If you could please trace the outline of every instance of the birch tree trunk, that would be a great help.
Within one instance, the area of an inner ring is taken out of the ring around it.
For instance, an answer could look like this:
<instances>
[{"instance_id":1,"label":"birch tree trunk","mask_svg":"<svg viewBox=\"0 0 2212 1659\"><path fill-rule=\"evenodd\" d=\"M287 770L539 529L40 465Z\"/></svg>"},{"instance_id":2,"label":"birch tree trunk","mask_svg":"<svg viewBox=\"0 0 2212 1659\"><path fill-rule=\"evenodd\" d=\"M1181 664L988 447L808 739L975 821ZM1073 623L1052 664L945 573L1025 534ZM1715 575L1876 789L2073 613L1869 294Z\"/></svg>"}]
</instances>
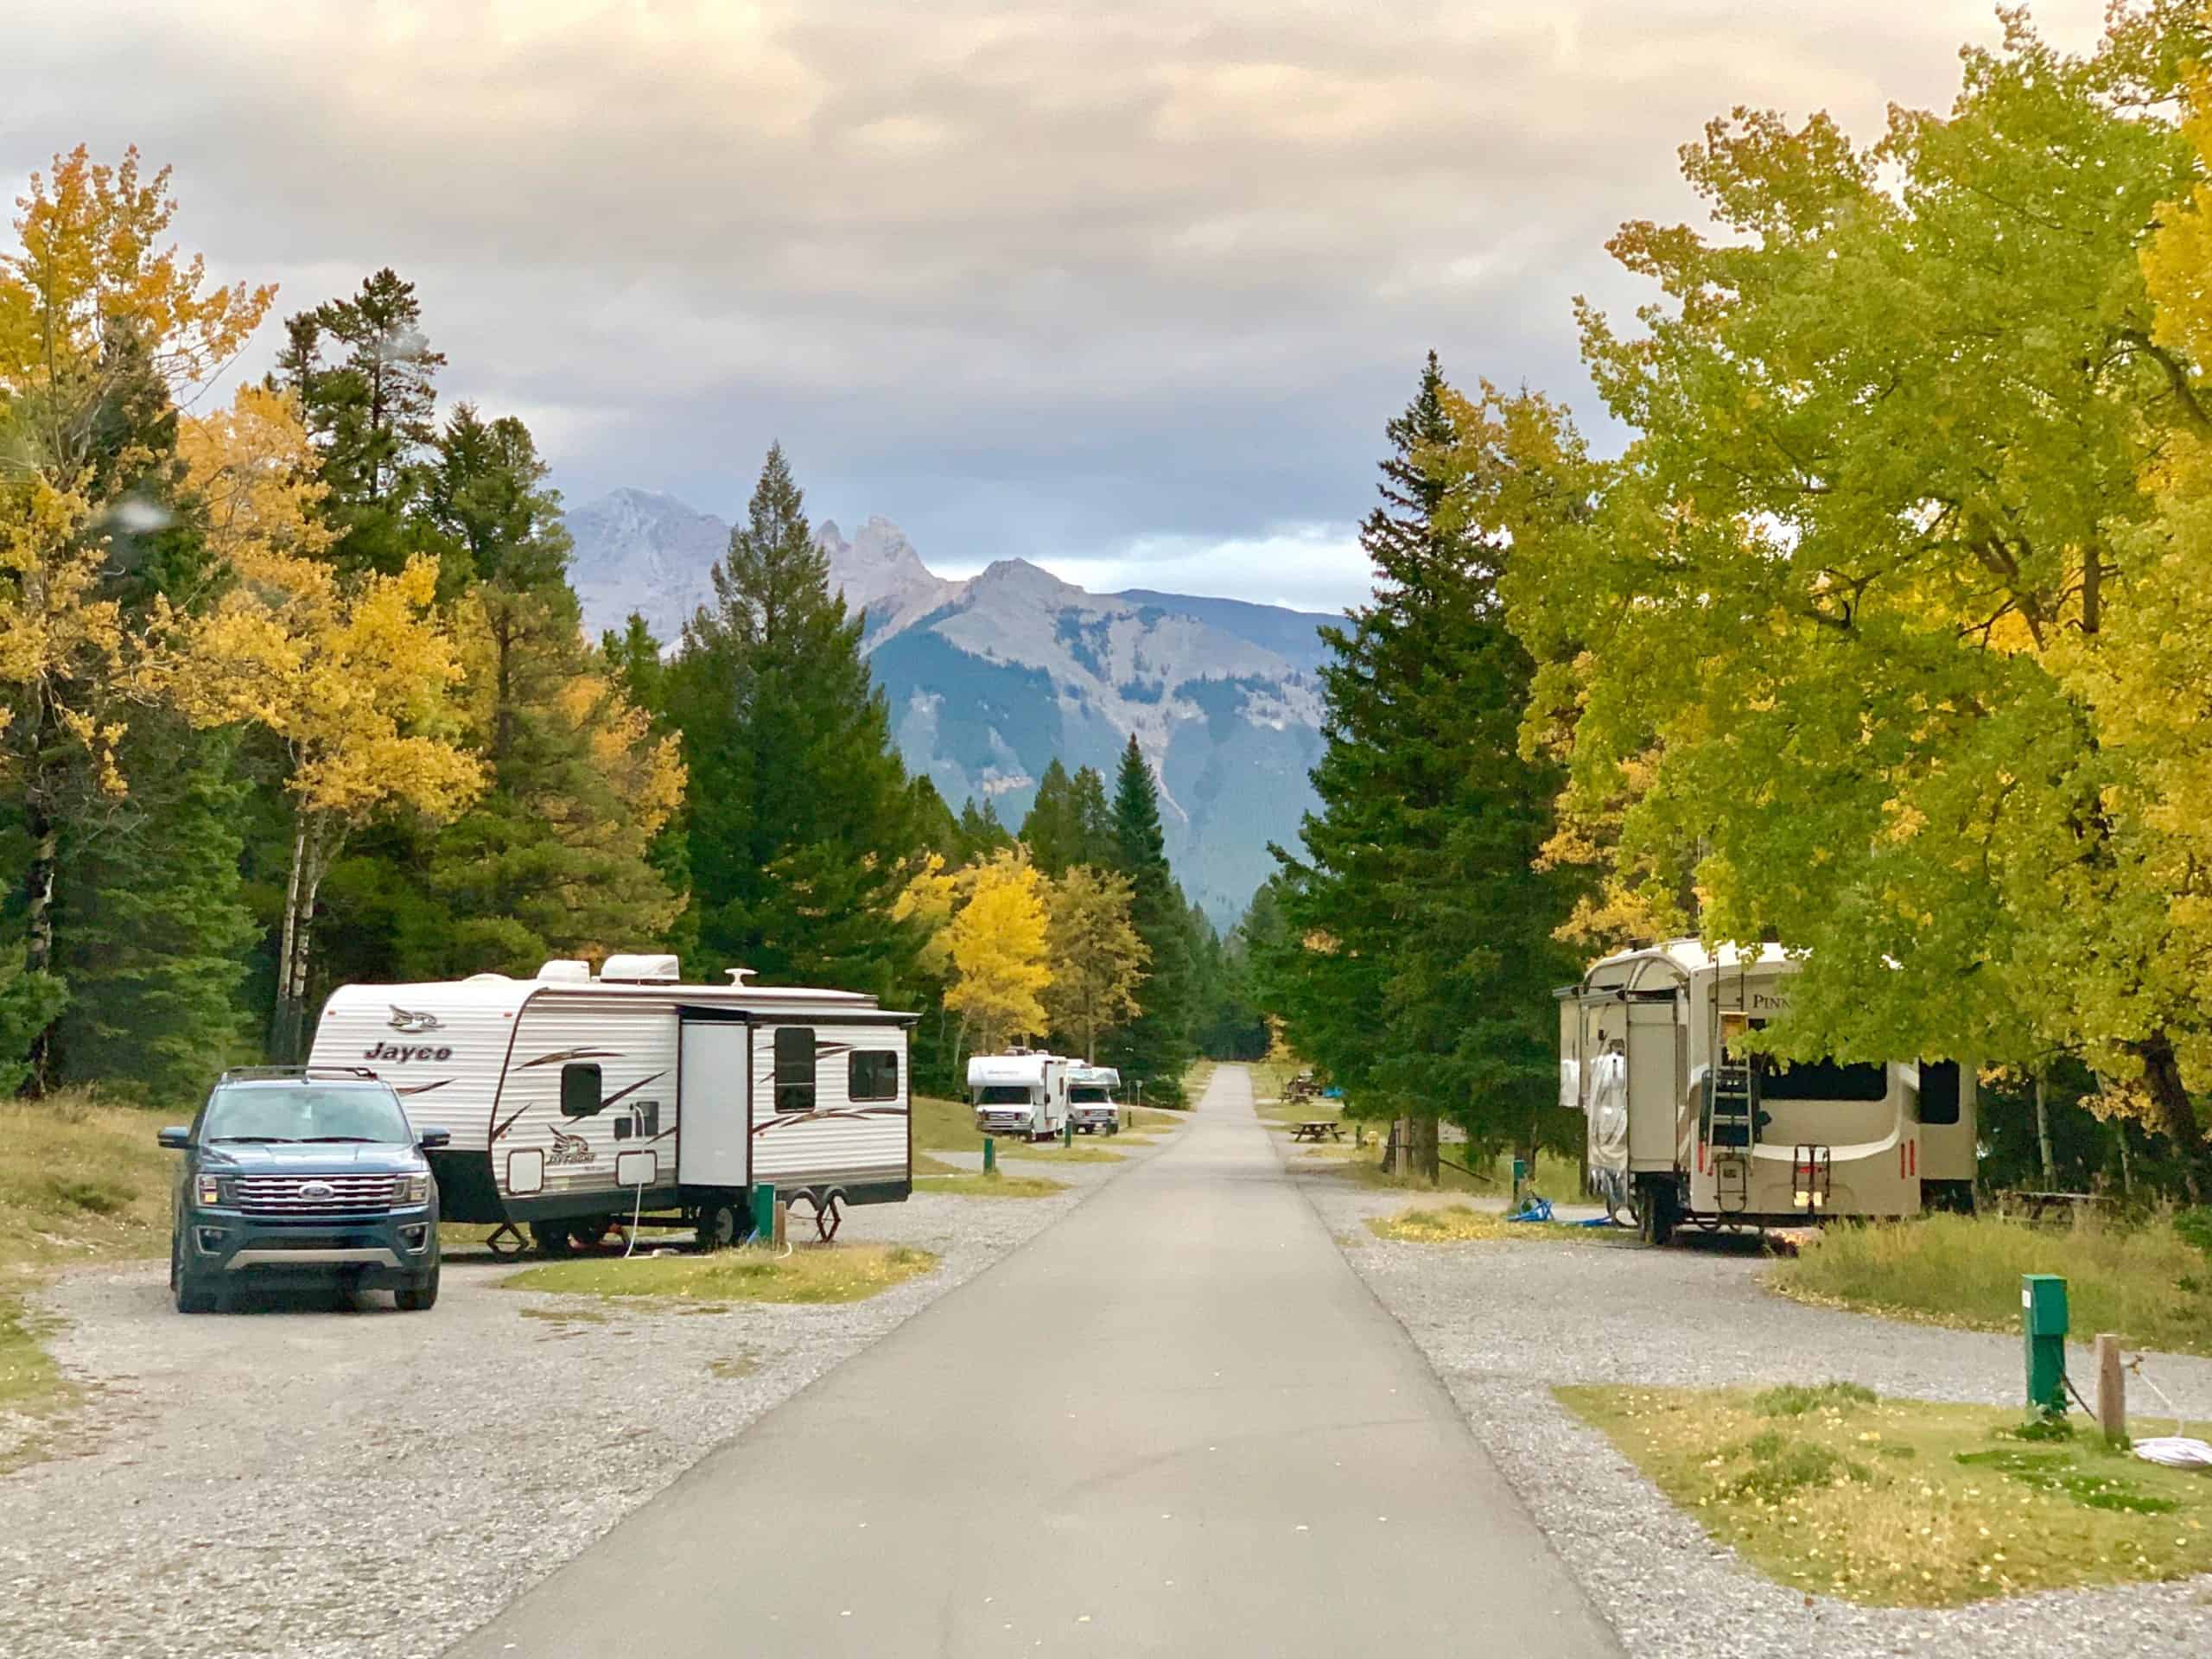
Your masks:
<instances>
[{"instance_id":1,"label":"birch tree trunk","mask_svg":"<svg viewBox=\"0 0 2212 1659\"><path fill-rule=\"evenodd\" d=\"M2039 1071L2034 1081L2034 1105L2042 1174L2047 1188L2056 1185L2055 1162L2051 1143L2046 1096L2046 1077Z\"/></svg>"},{"instance_id":2,"label":"birch tree trunk","mask_svg":"<svg viewBox=\"0 0 2212 1659\"><path fill-rule=\"evenodd\" d=\"M58 857L58 829L52 817L34 792L24 806L24 827L32 844L25 875L26 925L24 968L27 976L51 973L54 938L53 907ZM32 1038L26 1058L29 1069L22 1092L34 1097L44 1095L52 1041L51 1022Z\"/></svg>"}]
</instances>

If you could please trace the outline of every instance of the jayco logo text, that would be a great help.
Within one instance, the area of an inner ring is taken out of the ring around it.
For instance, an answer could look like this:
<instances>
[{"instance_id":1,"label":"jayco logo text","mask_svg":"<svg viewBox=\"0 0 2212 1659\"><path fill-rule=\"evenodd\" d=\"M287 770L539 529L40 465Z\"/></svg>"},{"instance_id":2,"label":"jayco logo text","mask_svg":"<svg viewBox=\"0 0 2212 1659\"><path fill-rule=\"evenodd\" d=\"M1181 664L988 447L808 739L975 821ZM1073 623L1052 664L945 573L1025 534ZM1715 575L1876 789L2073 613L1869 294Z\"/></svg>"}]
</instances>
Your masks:
<instances>
[{"instance_id":1,"label":"jayco logo text","mask_svg":"<svg viewBox=\"0 0 2212 1659\"><path fill-rule=\"evenodd\" d=\"M449 1046L399 1045L380 1042L363 1052L367 1060L405 1063L411 1061L443 1061L450 1058L453 1052Z\"/></svg>"}]
</instances>

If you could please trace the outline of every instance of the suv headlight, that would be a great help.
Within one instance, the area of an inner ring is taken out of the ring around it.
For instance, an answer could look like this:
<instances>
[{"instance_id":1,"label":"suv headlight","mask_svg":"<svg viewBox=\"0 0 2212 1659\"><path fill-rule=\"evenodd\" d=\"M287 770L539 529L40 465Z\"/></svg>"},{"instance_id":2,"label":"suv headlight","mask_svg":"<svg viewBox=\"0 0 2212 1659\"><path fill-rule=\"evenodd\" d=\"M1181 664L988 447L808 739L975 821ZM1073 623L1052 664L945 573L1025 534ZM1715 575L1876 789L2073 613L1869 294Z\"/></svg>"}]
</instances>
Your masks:
<instances>
[{"instance_id":1,"label":"suv headlight","mask_svg":"<svg viewBox=\"0 0 2212 1659\"><path fill-rule=\"evenodd\" d=\"M430 1177L427 1172L401 1176L398 1185L397 1200L401 1205L414 1205L426 1203L429 1196Z\"/></svg>"},{"instance_id":2,"label":"suv headlight","mask_svg":"<svg viewBox=\"0 0 2212 1659\"><path fill-rule=\"evenodd\" d=\"M223 1203L225 1198L220 1181L213 1175L202 1174L196 1177L195 1190L198 1203L204 1206L217 1206Z\"/></svg>"}]
</instances>

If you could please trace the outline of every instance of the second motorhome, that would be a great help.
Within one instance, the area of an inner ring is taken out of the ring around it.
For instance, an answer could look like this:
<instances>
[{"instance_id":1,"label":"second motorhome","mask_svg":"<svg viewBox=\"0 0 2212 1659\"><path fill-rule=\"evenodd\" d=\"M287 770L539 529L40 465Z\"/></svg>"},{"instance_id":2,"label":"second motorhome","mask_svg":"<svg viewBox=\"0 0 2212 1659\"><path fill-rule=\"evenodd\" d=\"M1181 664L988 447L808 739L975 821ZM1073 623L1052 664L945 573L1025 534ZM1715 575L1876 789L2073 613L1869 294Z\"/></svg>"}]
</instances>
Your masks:
<instances>
[{"instance_id":1,"label":"second motorhome","mask_svg":"<svg viewBox=\"0 0 2212 1659\"><path fill-rule=\"evenodd\" d=\"M984 1134L1039 1140L1058 1135L1068 1118L1071 1062L1058 1056L1017 1050L1007 1053L971 1057L966 1077L976 1128Z\"/></svg>"},{"instance_id":2,"label":"second motorhome","mask_svg":"<svg viewBox=\"0 0 2212 1659\"><path fill-rule=\"evenodd\" d=\"M1778 1061L1751 1052L1744 1039L1788 1009L1789 981L1801 964L1777 945L1709 952L1694 938L1621 952L1594 963L1580 983L1560 989L1561 1104L1585 1111L1592 1184L1611 1198L1632 1205L1646 1240L1662 1243L1684 1223L1709 1228L1800 1224L1834 1217L1904 1217L1930 1208L1970 1208L1976 1168L1974 1071L1955 1061Z\"/></svg>"},{"instance_id":3,"label":"second motorhome","mask_svg":"<svg viewBox=\"0 0 2212 1659\"><path fill-rule=\"evenodd\" d=\"M1121 1081L1117 1069L1076 1062L1071 1068L1069 1117L1077 1131L1087 1133L1118 1134L1120 1125L1120 1109L1116 1097Z\"/></svg>"}]
</instances>

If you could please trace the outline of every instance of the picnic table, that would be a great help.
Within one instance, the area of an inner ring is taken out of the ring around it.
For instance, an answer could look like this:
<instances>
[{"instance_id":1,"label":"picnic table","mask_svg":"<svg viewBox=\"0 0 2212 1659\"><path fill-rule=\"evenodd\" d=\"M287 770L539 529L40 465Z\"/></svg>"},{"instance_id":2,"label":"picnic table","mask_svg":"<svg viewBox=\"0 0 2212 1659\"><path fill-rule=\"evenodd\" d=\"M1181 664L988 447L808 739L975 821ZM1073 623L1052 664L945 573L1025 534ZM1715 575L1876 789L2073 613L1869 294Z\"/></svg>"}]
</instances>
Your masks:
<instances>
[{"instance_id":1,"label":"picnic table","mask_svg":"<svg viewBox=\"0 0 2212 1659\"><path fill-rule=\"evenodd\" d=\"M1308 1141L1318 1143L1325 1140L1342 1141L1344 1125L1337 1119L1301 1121L1294 1126L1292 1136L1294 1142Z\"/></svg>"},{"instance_id":2,"label":"picnic table","mask_svg":"<svg viewBox=\"0 0 2212 1659\"><path fill-rule=\"evenodd\" d=\"M2107 1201L2098 1194L2057 1192L2016 1192L2004 1195L2001 1210L2017 1212L2031 1224L2038 1224L2056 1217L2070 1217L2082 1211L2097 1209Z\"/></svg>"}]
</instances>

